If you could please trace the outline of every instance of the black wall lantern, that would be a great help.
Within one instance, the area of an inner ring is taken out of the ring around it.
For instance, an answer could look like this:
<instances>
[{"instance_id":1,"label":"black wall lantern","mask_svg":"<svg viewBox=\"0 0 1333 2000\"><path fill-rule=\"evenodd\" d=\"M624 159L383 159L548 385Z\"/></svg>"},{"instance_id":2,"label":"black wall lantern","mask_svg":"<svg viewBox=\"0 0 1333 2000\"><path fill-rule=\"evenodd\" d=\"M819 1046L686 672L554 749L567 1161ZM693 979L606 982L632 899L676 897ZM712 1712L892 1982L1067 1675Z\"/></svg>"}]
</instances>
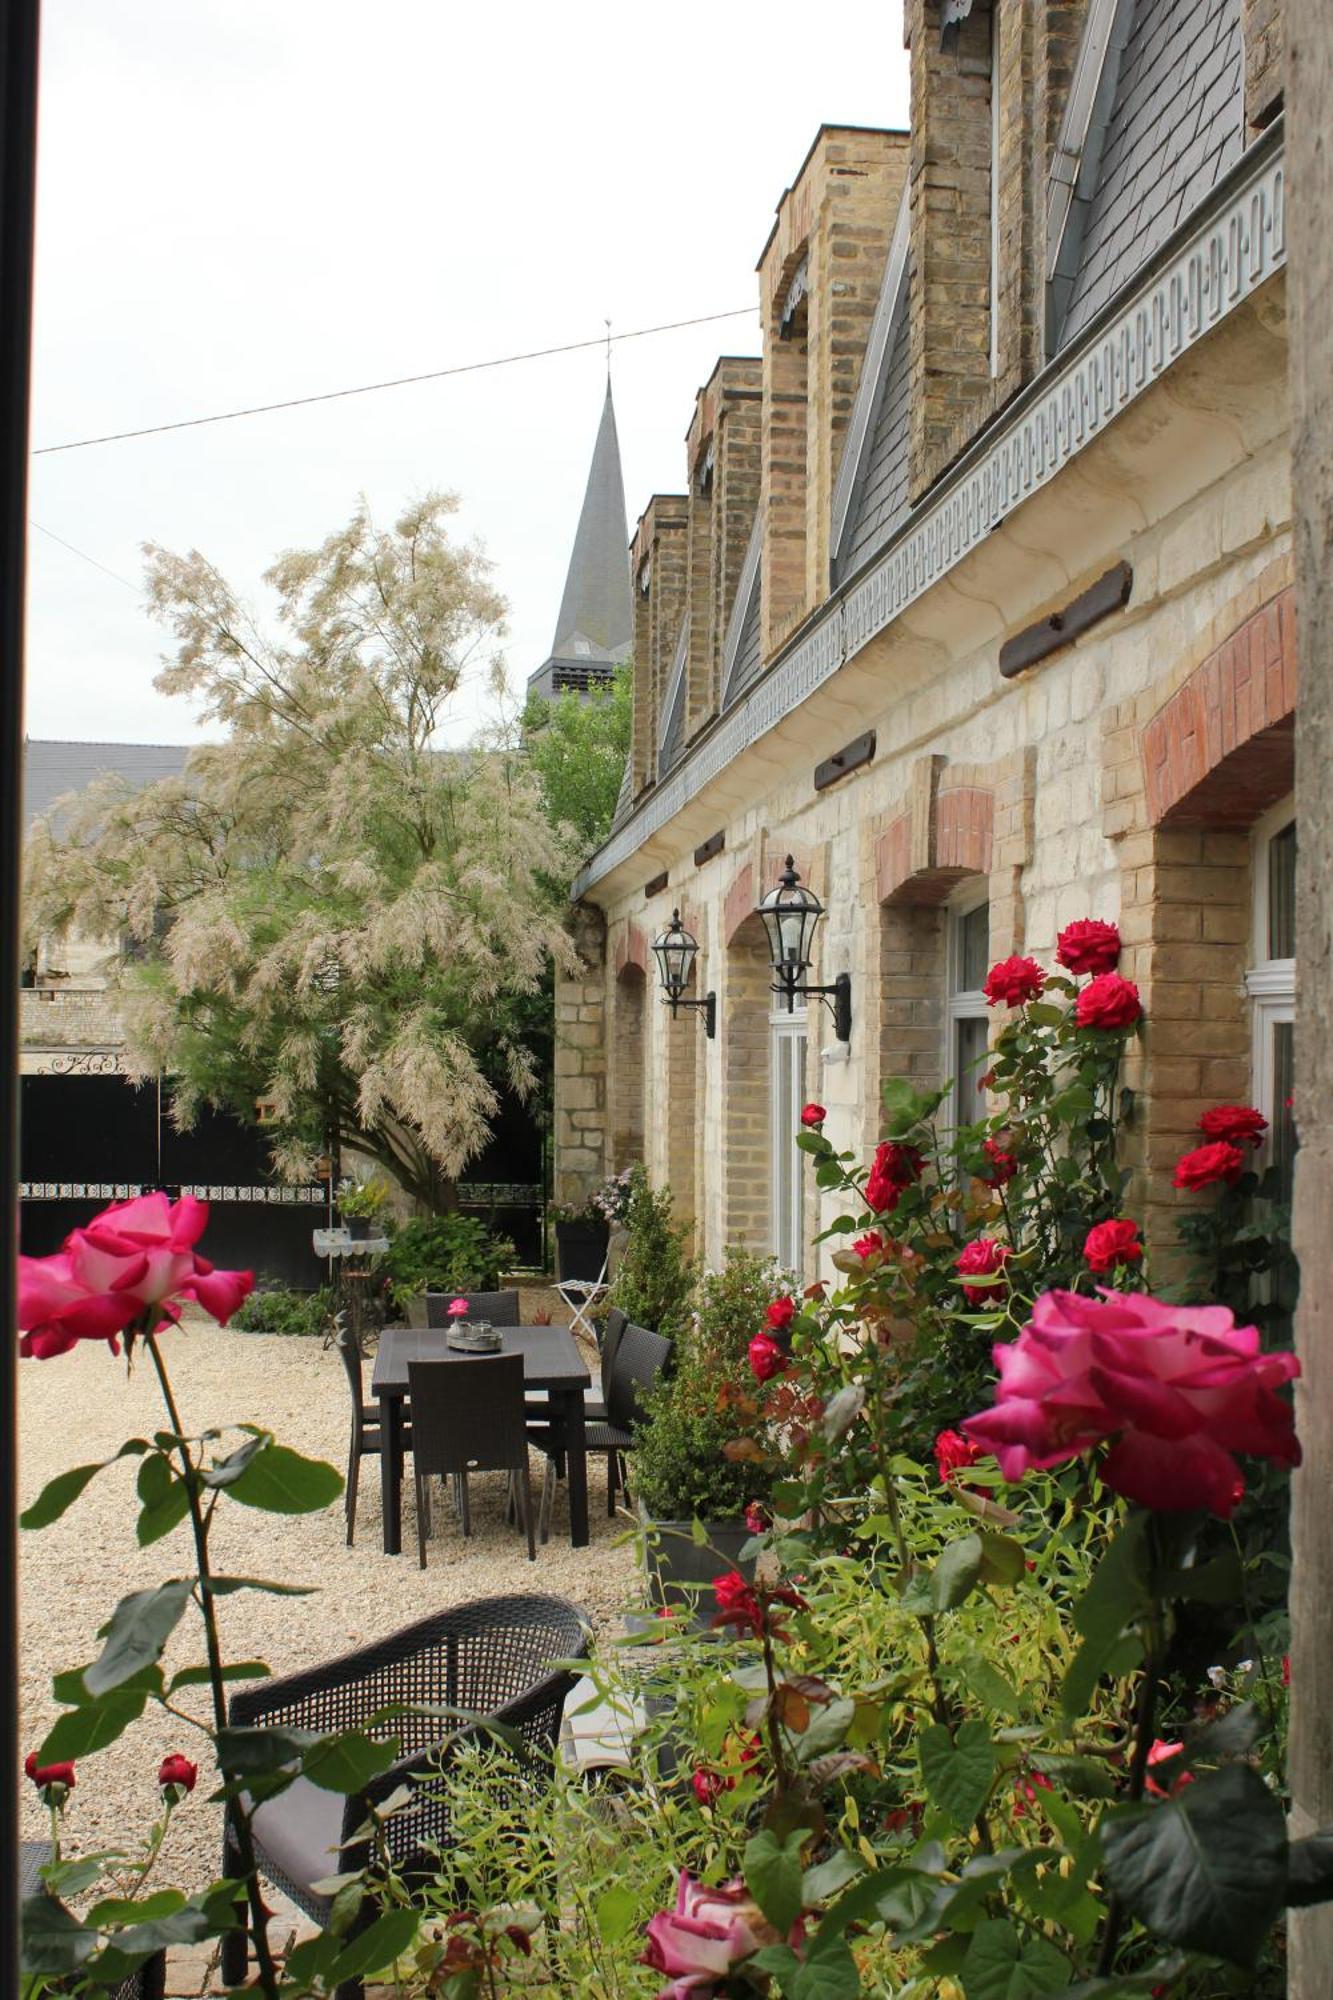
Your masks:
<instances>
[{"instance_id":1,"label":"black wall lantern","mask_svg":"<svg viewBox=\"0 0 1333 2000\"><path fill-rule=\"evenodd\" d=\"M796 997L821 997L829 1004L838 1041L849 1042L851 1031L851 975L842 972L830 986L812 986L801 983L812 962L814 932L825 911L817 896L801 884L790 853L777 887L764 896L757 910L767 932L775 980L772 990L786 999L788 1012L794 1012Z\"/></svg>"},{"instance_id":2,"label":"black wall lantern","mask_svg":"<svg viewBox=\"0 0 1333 2000\"><path fill-rule=\"evenodd\" d=\"M666 1004L670 1006L673 1018L684 1008L702 1011L707 1038L714 1039L716 1031L716 995L711 992L701 999L684 998L699 948L697 941L682 925L679 910L675 909L669 926L651 943L657 961Z\"/></svg>"}]
</instances>

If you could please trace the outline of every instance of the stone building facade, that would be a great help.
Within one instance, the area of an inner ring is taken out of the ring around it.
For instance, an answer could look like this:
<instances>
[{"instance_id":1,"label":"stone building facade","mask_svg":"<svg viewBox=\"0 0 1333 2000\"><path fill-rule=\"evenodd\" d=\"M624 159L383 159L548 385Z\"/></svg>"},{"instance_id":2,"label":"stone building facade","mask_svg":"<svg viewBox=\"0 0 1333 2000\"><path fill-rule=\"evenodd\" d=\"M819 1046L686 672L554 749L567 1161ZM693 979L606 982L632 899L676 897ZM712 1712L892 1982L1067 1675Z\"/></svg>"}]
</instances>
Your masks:
<instances>
[{"instance_id":1,"label":"stone building facade","mask_svg":"<svg viewBox=\"0 0 1333 2000\"><path fill-rule=\"evenodd\" d=\"M1058 929L1089 914L1118 920L1147 1014L1132 1066L1137 1200L1160 1244L1179 1213L1167 1172L1209 1102L1257 1100L1290 1146L1292 762L1295 673L1285 315L1280 0L976 0L946 29L938 0L906 0L913 97L909 133L823 128L782 201L759 263L763 356L722 360L696 402L681 493L652 495L632 544L636 731L616 825L574 886L581 973L557 991L557 1193L566 1200L637 1156L674 1189L708 1261L743 1240L813 1274L823 1213L791 1140L801 1102L823 1102L831 1140L869 1153L885 1077L955 1078L954 1111L966 1112L985 1041L984 965L1014 950L1051 962ZM824 1008L779 1015L756 907L789 854L825 905L812 981L851 976L852 1038L839 1043ZM695 990L717 995L717 1038L663 1006L649 946L676 908L699 943Z\"/></svg>"}]
</instances>

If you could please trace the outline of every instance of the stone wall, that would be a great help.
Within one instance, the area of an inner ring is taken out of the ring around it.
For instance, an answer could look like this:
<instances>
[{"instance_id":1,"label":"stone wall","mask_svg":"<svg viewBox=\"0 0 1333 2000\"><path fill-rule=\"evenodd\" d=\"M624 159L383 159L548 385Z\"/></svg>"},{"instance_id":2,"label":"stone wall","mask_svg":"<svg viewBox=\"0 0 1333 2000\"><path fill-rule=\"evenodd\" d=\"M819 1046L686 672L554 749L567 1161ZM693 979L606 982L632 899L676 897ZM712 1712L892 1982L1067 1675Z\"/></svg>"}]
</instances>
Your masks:
<instances>
[{"instance_id":1,"label":"stone wall","mask_svg":"<svg viewBox=\"0 0 1333 2000\"><path fill-rule=\"evenodd\" d=\"M1243 28L1245 52L1245 112L1247 131L1253 133L1266 127L1283 108L1285 77L1284 21L1285 0L1243 0Z\"/></svg>"},{"instance_id":2,"label":"stone wall","mask_svg":"<svg viewBox=\"0 0 1333 2000\"><path fill-rule=\"evenodd\" d=\"M554 1199L561 1204L580 1205L608 1171L607 1089L608 1033L606 923L602 910L582 904L571 912L571 931L580 962L578 975L561 974L556 979L554 1016L555 1146Z\"/></svg>"}]
</instances>

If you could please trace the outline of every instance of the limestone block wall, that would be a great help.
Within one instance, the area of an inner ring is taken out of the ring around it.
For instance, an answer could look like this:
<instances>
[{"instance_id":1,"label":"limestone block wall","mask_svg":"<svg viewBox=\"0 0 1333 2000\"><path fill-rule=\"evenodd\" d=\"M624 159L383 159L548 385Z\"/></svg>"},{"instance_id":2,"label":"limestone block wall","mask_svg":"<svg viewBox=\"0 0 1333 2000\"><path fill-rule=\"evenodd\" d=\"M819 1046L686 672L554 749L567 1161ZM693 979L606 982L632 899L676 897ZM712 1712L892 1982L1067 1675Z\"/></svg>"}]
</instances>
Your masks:
<instances>
[{"instance_id":1,"label":"limestone block wall","mask_svg":"<svg viewBox=\"0 0 1333 2000\"><path fill-rule=\"evenodd\" d=\"M52 1051L113 1051L116 1069L123 1063L124 1026L120 996L104 989L88 988L23 989L19 996L20 1070L26 1074L36 1073L43 1067L42 1054Z\"/></svg>"},{"instance_id":2,"label":"limestone block wall","mask_svg":"<svg viewBox=\"0 0 1333 2000\"><path fill-rule=\"evenodd\" d=\"M555 1155L554 1198L559 1202L578 1206L609 1171L607 1101L608 1015L606 929L604 913L590 905L580 905L571 913L571 927L580 964L577 975L558 974L555 989L554 1022Z\"/></svg>"}]
</instances>

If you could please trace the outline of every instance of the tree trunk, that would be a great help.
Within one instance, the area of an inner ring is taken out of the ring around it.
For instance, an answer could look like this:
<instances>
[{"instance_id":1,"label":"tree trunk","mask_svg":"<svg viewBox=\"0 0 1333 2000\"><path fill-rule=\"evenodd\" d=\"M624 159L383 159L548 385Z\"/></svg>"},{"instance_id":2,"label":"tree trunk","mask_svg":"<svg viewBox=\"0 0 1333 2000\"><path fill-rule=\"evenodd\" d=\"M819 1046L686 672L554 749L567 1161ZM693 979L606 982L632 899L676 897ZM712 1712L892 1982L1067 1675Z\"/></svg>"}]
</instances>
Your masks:
<instances>
[{"instance_id":1,"label":"tree trunk","mask_svg":"<svg viewBox=\"0 0 1333 2000\"><path fill-rule=\"evenodd\" d=\"M1333 763L1333 313L1333 152L1328 139L1328 110L1333 101L1333 11L1328 0L1288 0L1288 221L1294 512L1299 660L1296 778L1299 855L1296 1110L1301 1143L1295 1170L1293 1234L1302 1276L1295 1337L1303 1371L1296 1402L1305 1461L1293 1480L1291 1786L1293 1836L1333 1823L1333 1702L1328 1675L1333 1653L1333 1154L1333 805L1328 782ZM1290 2000L1327 2000L1333 1968L1333 1904L1292 1914L1289 1977Z\"/></svg>"}]
</instances>

